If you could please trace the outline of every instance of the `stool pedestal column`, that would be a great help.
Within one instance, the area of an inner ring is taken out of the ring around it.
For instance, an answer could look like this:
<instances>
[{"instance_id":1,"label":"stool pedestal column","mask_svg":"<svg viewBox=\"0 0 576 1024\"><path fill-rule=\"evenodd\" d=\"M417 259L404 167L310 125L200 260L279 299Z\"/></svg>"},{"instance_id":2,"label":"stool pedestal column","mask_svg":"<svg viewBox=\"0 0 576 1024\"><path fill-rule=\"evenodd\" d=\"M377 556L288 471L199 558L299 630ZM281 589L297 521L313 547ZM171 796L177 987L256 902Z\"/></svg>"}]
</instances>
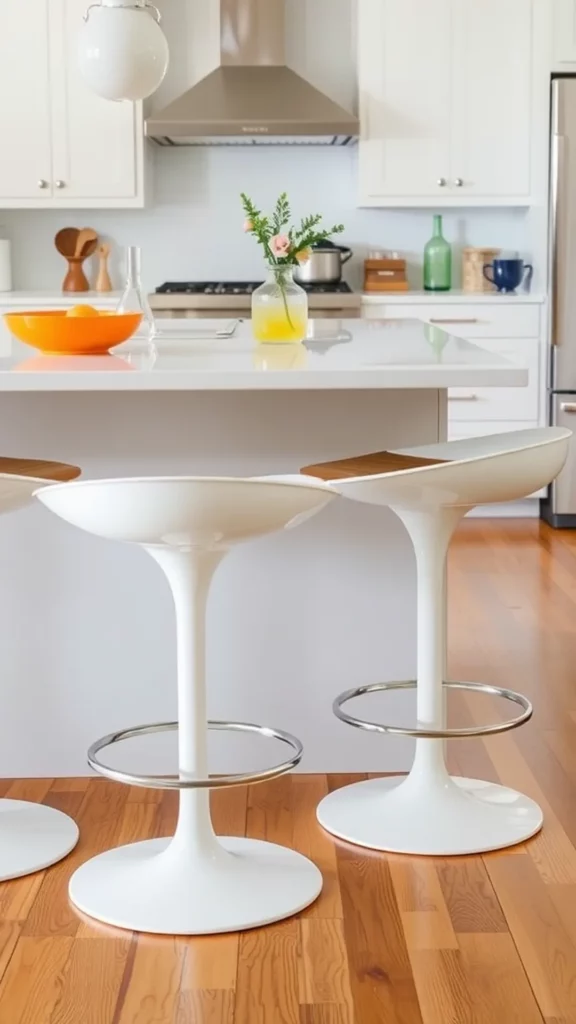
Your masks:
<instances>
[{"instance_id":1,"label":"stool pedestal column","mask_svg":"<svg viewBox=\"0 0 576 1024\"><path fill-rule=\"evenodd\" d=\"M153 839L113 849L90 860L76 871L70 882L70 897L78 909L109 924L140 931L174 934L208 934L256 927L293 915L311 903L321 891L321 873L311 861L293 850L259 840L215 836L210 816L208 784L198 789L181 789L178 824L173 838ZM208 778L205 667L205 617L207 596L212 576L224 553L153 546L147 549L163 570L171 587L176 611L179 725L179 774L183 784Z\"/></svg>"},{"instance_id":2,"label":"stool pedestal column","mask_svg":"<svg viewBox=\"0 0 576 1024\"><path fill-rule=\"evenodd\" d=\"M542 826L542 812L534 801L511 789L483 781L449 776L446 765L444 738L418 738L412 769L407 776L370 780L337 790L322 800L318 808L318 820L325 829L338 837L361 846L399 853L438 855L470 854L503 848L523 841L535 834ZM426 510L393 508L409 532L416 554L418 583L417 727L413 732L429 730L442 733L446 728L445 698L446 628L446 557L452 533L468 508L440 507Z\"/></svg>"}]
</instances>

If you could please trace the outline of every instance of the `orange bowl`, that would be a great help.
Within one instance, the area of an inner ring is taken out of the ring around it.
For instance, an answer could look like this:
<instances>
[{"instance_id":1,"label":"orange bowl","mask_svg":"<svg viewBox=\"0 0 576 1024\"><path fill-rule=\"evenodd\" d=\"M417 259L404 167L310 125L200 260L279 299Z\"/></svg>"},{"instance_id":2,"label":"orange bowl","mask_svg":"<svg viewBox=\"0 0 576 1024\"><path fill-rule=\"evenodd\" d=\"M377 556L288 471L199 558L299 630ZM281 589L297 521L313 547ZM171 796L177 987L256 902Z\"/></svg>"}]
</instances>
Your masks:
<instances>
[{"instance_id":1,"label":"orange bowl","mask_svg":"<svg viewBox=\"0 0 576 1024\"><path fill-rule=\"evenodd\" d=\"M107 353L109 349L122 343L132 336L141 322L142 317L141 313L117 313L106 311L94 316L68 317L65 310L4 313L4 319L10 332L21 341L45 353L53 355L90 355Z\"/></svg>"}]
</instances>

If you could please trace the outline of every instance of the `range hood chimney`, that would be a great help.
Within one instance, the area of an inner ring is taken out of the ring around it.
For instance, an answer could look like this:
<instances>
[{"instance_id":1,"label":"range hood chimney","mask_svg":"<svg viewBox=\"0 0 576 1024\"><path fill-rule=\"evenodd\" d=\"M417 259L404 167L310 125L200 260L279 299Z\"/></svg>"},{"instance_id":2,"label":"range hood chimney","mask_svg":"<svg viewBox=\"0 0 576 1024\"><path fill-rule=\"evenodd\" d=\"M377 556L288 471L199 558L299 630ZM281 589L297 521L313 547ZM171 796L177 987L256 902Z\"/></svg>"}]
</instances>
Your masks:
<instances>
[{"instance_id":1,"label":"range hood chimney","mask_svg":"<svg viewBox=\"0 0 576 1024\"><path fill-rule=\"evenodd\" d=\"M285 64L285 0L220 0L220 66L159 113L151 115L146 122L146 134L163 146L285 144L308 145L344 145L354 140L360 131L357 118L319 91Z\"/></svg>"}]
</instances>

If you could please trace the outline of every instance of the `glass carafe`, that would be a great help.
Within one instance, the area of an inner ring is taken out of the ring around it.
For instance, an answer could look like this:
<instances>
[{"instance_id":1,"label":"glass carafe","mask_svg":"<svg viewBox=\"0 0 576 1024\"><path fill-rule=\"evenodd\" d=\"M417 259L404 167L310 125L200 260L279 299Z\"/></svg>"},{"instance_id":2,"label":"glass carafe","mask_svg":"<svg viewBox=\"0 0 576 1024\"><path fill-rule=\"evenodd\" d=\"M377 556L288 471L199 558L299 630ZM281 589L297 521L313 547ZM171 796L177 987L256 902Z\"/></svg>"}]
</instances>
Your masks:
<instances>
[{"instance_id":1,"label":"glass carafe","mask_svg":"<svg viewBox=\"0 0 576 1024\"><path fill-rule=\"evenodd\" d=\"M117 307L117 312L140 312L142 316L142 322L135 336L153 338L156 333L156 324L145 292L142 286L141 277L141 251L139 247L131 246L126 249L126 281L123 293Z\"/></svg>"},{"instance_id":2,"label":"glass carafe","mask_svg":"<svg viewBox=\"0 0 576 1024\"><path fill-rule=\"evenodd\" d=\"M426 245L424 251L424 289L431 291L448 291L451 287L451 266L452 260L451 245L444 239L442 231L442 215L435 215L433 236Z\"/></svg>"},{"instance_id":3,"label":"glass carafe","mask_svg":"<svg viewBox=\"0 0 576 1024\"><path fill-rule=\"evenodd\" d=\"M252 292L252 326L254 339L262 343L299 343L306 337L308 321L308 305L307 294L293 279L293 265L269 264L267 277L264 283Z\"/></svg>"}]
</instances>

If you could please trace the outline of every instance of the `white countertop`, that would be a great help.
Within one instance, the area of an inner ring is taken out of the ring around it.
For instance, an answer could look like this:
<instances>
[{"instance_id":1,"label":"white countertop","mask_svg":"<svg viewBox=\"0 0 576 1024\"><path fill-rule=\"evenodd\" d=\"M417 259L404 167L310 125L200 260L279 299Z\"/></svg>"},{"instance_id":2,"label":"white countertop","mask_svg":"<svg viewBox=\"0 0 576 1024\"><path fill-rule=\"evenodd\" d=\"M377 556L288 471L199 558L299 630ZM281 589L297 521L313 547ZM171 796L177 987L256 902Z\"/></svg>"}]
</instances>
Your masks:
<instances>
[{"instance_id":1,"label":"white countertop","mask_svg":"<svg viewBox=\"0 0 576 1024\"><path fill-rule=\"evenodd\" d=\"M17 290L8 292L0 292L0 308L7 307L24 311L32 308L36 309L72 306L76 304L89 304L97 307L102 306L116 306L122 295L122 291L116 290L109 292L88 291L79 293L67 293L55 290Z\"/></svg>"},{"instance_id":2,"label":"white countertop","mask_svg":"<svg viewBox=\"0 0 576 1024\"><path fill-rule=\"evenodd\" d=\"M222 321L158 320L160 334L153 347L136 338L117 348L112 355L91 357L43 356L12 338L0 351L0 392L119 391L197 391L379 389L442 389L452 386L526 386L529 372L478 346L417 320L383 322L357 319L315 321L312 328L324 336L298 345L255 345L249 320L240 324L233 338L216 340L213 332L224 325Z\"/></svg>"},{"instance_id":3,"label":"white countertop","mask_svg":"<svg viewBox=\"0 0 576 1024\"><path fill-rule=\"evenodd\" d=\"M516 304L543 304L546 300L546 294L537 292L531 293L520 292L515 294L501 294L497 292L484 292L474 293L455 289L448 292L433 292L421 290L411 290L404 292L361 293L362 302L369 305L394 303L399 304L411 304L415 303L430 304L470 304L474 305L480 303L511 305Z\"/></svg>"},{"instance_id":4,"label":"white countertop","mask_svg":"<svg viewBox=\"0 0 576 1024\"><path fill-rule=\"evenodd\" d=\"M422 303L429 304L459 303L533 304L541 304L546 301L546 294L537 292L512 294L484 293L471 293L455 289L448 292L432 292L421 290L412 290L405 292L363 293L353 292L343 296L351 303L360 302L370 305L395 303L400 304ZM0 292L0 307L15 307L20 309L67 306L80 302L98 306L116 305L122 295L121 291L103 293L92 291L75 294L65 293L55 290L21 290L23 291ZM159 308L183 306L187 299L187 296L177 296L155 295L153 304ZM238 304L237 297L228 296L229 304ZM211 297L199 296L203 301L200 305L206 304L204 300L212 301ZM337 296L328 294L329 300L335 300Z\"/></svg>"}]
</instances>

